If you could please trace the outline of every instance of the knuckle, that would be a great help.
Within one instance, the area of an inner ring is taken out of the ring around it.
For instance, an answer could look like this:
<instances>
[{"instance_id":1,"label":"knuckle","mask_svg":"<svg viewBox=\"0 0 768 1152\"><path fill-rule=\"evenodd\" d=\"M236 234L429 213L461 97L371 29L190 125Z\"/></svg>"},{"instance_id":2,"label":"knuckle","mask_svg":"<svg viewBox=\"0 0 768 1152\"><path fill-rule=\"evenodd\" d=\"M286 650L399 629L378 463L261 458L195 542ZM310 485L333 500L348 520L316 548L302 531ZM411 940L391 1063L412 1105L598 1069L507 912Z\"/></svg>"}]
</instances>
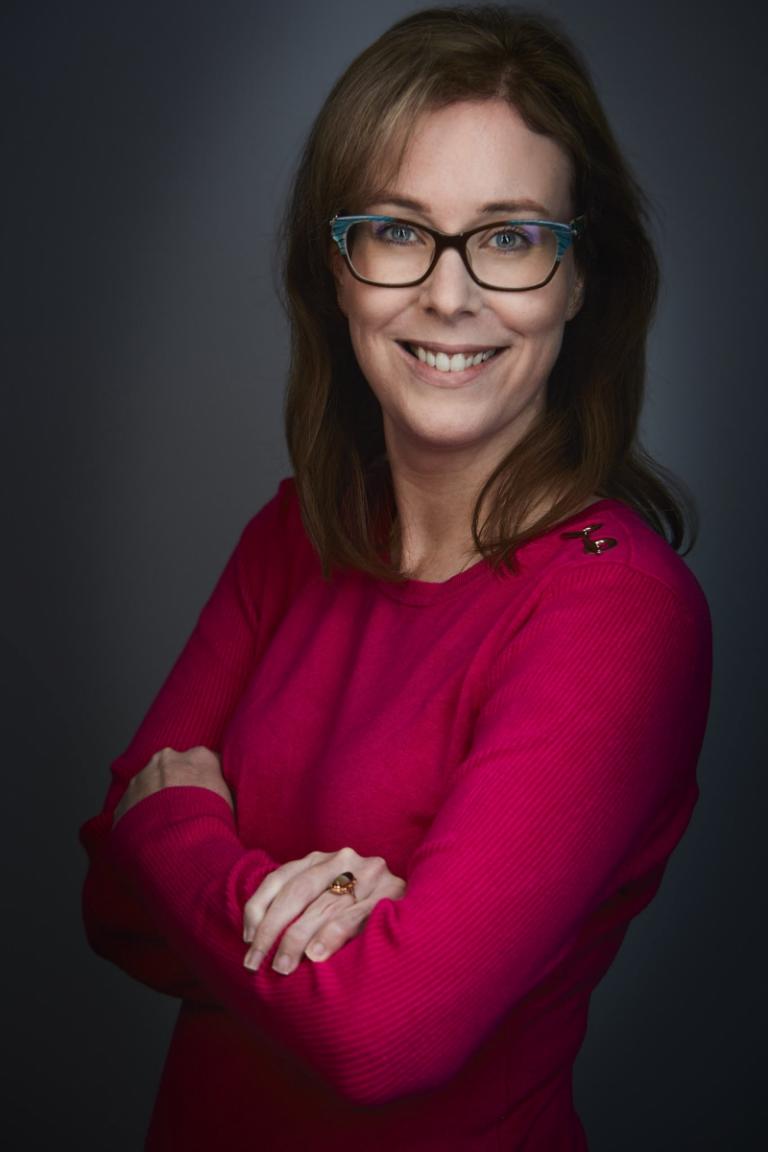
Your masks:
<instances>
[{"instance_id":1,"label":"knuckle","mask_svg":"<svg viewBox=\"0 0 768 1152\"><path fill-rule=\"evenodd\" d=\"M288 951L294 951L297 946L300 951L306 939L306 933L304 932L294 924L288 927L283 934L281 942L281 948Z\"/></svg>"},{"instance_id":2,"label":"knuckle","mask_svg":"<svg viewBox=\"0 0 768 1152\"><path fill-rule=\"evenodd\" d=\"M244 907L244 918L252 923L261 917L261 900L254 894L246 903Z\"/></svg>"},{"instance_id":3,"label":"knuckle","mask_svg":"<svg viewBox=\"0 0 768 1152\"><path fill-rule=\"evenodd\" d=\"M318 895L318 890L317 881L305 873L293 879L290 885L291 890L290 895L292 900L298 900L303 908Z\"/></svg>"},{"instance_id":4,"label":"knuckle","mask_svg":"<svg viewBox=\"0 0 768 1152\"><path fill-rule=\"evenodd\" d=\"M276 939L277 933L274 931L266 920L261 920L254 931L253 946L265 952L269 950Z\"/></svg>"},{"instance_id":5,"label":"knuckle","mask_svg":"<svg viewBox=\"0 0 768 1152\"><path fill-rule=\"evenodd\" d=\"M350 925L337 919L333 919L324 926L322 936L323 943L330 947L335 947L346 940L350 934Z\"/></svg>"},{"instance_id":6,"label":"knuckle","mask_svg":"<svg viewBox=\"0 0 768 1152\"><path fill-rule=\"evenodd\" d=\"M265 906L263 902L249 903L246 907L244 918L245 924L253 929L255 938L259 941L258 946L262 946L264 942L271 944L274 940L285 922L285 917L281 915L280 906L273 901Z\"/></svg>"},{"instance_id":7,"label":"knuckle","mask_svg":"<svg viewBox=\"0 0 768 1152\"><path fill-rule=\"evenodd\" d=\"M206 765L216 760L215 754L207 747L198 745L190 748L186 755L193 762L197 764Z\"/></svg>"}]
</instances>

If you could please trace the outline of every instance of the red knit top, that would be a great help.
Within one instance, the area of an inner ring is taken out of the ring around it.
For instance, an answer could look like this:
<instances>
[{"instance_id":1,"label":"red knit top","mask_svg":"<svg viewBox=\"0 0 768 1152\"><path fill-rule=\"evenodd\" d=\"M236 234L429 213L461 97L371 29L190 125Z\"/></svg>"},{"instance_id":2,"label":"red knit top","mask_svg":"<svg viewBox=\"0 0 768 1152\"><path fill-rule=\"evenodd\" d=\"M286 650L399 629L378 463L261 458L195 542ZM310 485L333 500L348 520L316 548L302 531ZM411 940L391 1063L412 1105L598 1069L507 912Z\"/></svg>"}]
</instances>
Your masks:
<instances>
[{"instance_id":1,"label":"red knit top","mask_svg":"<svg viewBox=\"0 0 768 1152\"><path fill-rule=\"evenodd\" d=\"M405 1152L556 1152L587 1148L572 1100L572 1067L585 1033L590 992L609 966L631 920L652 898L697 801L696 765L705 727L711 675L711 630L704 594L684 562L634 512L616 500L602 499L519 549L519 571L495 573L484 561L440 584L412 580L397 586L346 570L325 581L302 525L293 481L288 480L246 528L177 662L126 752L116 761L104 810L80 832L91 861L83 898L87 933L93 948L138 979L183 1000L145 1146L150 1149ZM408 884L402 900L380 900L360 933L323 964L304 959L288 977L272 971L273 948L256 974L243 967L242 906L268 872L284 861L344 847L379 857ZM167 788L138 802L111 831L112 812L128 780L162 747L217 749L237 813L209 789Z\"/></svg>"}]
</instances>

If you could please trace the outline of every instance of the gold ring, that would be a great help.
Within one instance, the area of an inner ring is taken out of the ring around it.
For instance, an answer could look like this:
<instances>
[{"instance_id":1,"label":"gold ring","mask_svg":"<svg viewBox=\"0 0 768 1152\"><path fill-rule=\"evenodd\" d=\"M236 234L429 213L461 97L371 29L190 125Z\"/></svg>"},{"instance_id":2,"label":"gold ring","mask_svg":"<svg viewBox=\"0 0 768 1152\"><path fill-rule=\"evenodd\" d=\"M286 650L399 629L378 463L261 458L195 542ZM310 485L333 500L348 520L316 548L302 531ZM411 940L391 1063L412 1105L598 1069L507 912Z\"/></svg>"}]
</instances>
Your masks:
<instances>
[{"instance_id":1,"label":"gold ring","mask_svg":"<svg viewBox=\"0 0 768 1152\"><path fill-rule=\"evenodd\" d=\"M336 894L350 894L354 895L354 890L356 883L356 879L351 872L344 872L336 877L329 886L328 890Z\"/></svg>"}]
</instances>

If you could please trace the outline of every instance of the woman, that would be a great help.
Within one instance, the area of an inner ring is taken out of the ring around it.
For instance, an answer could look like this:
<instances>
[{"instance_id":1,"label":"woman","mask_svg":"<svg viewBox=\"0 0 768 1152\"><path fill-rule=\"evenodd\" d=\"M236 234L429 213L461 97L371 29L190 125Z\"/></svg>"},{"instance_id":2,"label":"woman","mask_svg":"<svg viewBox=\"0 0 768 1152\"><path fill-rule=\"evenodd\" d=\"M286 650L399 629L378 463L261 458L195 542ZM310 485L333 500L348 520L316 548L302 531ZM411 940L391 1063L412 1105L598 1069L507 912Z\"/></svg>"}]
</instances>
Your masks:
<instances>
[{"instance_id":1,"label":"woman","mask_svg":"<svg viewBox=\"0 0 768 1152\"><path fill-rule=\"evenodd\" d=\"M402 20L353 63L331 93L309 137L287 221L286 285L294 338L286 427L295 473L247 526L174 669L114 772L104 809L81 833L92 860L84 898L91 945L137 978L183 1000L146 1143L149 1149L584 1149L587 1142L572 1103L571 1068L584 1036L590 992L612 961L630 921L652 898L697 801L696 764L706 721L711 661L709 616L702 592L679 556L685 516L636 440L647 333L656 297L656 262L644 228L642 201L608 127L582 61L554 25L535 17L486 9L431 9Z\"/></svg>"}]
</instances>

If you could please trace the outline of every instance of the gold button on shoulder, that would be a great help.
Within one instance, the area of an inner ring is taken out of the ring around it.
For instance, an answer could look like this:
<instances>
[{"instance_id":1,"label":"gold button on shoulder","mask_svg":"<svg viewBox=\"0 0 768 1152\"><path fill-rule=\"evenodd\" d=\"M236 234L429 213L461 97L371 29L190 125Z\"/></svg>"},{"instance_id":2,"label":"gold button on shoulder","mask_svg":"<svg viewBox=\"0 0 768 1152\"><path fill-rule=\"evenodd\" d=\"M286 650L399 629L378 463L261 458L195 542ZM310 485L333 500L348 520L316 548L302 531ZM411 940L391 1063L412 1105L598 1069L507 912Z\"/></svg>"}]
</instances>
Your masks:
<instances>
[{"instance_id":1,"label":"gold button on shoulder","mask_svg":"<svg viewBox=\"0 0 768 1152\"><path fill-rule=\"evenodd\" d=\"M598 555L607 550L616 546L618 542L615 538L606 537L599 539L591 539L585 538L584 545L585 551Z\"/></svg>"},{"instance_id":2,"label":"gold button on shoulder","mask_svg":"<svg viewBox=\"0 0 768 1152\"><path fill-rule=\"evenodd\" d=\"M598 522L597 523L589 524L580 530L565 532L561 534L561 538L566 539L576 539L580 537L586 537L592 532L602 527L602 523Z\"/></svg>"},{"instance_id":3,"label":"gold button on shoulder","mask_svg":"<svg viewBox=\"0 0 768 1152\"><path fill-rule=\"evenodd\" d=\"M592 538L591 534L602 527L602 523L598 522L590 524L579 530L561 533L561 539L582 539L585 552L598 555L616 546L619 542L613 537Z\"/></svg>"}]
</instances>

